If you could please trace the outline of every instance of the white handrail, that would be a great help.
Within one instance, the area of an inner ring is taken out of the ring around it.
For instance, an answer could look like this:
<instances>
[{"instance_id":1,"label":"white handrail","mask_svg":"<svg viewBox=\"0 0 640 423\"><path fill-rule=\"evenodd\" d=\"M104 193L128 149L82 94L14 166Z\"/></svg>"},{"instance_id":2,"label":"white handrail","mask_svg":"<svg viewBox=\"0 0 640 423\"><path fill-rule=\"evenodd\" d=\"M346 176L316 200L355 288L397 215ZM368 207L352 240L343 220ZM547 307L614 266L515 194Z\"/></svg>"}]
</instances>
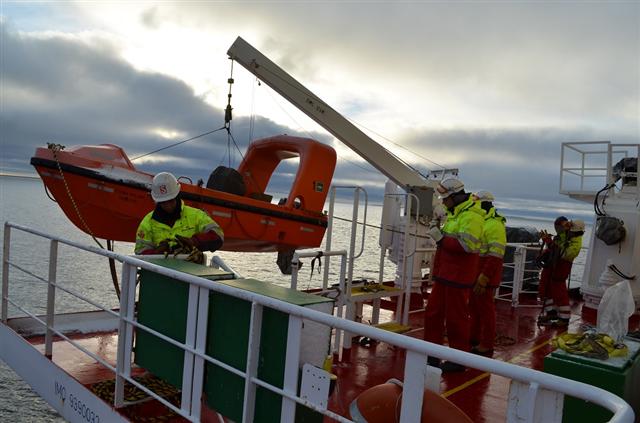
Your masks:
<instances>
[{"instance_id":1,"label":"white handrail","mask_svg":"<svg viewBox=\"0 0 640 423\"><path fill-rule=\"evenodd\" d=\"M4 270L8 268L9 231L13 228L100 255L113 258L125 264L125 268L138 267L203 288L207 291L214 291L277 310L292 316L313 321L332 327L388 343L407 350L407 357L405 361L405 386L417 386L424 385L424 364L428 355L453 361L465 366L500 375L529 385L586 400L601 406L614 413L611 422L634 422L634 414L629 404L617 396L603 389L550 374L483 357L379 329L285 302L156 265L137 258L84 245L20 225L7 222L5 226L5 241ZM286 390L269 385L264 387L340 421L349 421L331 412L298 397L293 396ZM135 283L129 283L127 292L123 292L121 298L121 313L128 314L133 311L133 304L128 304L126 300L135 288ZM9 283L8 271L3 271L2 290L2 317L6 316L7 296ZM128 366L121 363L122 357L119 353L116 368L117 376L122 378L147 391L123 371ZM421 409L421 398L410 407L403 404L401 422L409 421L408 416ZM183 344L182 348L209 361L215 360ZM177 409L169 404L170 408L191 421L195 421L193 414ZM126 324L138 325L129 314L126 318ZM261 384L265 383L252 378L250 382ZM511 402L525 399L510 398ZM416 356L422 356L422 361L416 360Z\"/></svg>"}]
</instances>

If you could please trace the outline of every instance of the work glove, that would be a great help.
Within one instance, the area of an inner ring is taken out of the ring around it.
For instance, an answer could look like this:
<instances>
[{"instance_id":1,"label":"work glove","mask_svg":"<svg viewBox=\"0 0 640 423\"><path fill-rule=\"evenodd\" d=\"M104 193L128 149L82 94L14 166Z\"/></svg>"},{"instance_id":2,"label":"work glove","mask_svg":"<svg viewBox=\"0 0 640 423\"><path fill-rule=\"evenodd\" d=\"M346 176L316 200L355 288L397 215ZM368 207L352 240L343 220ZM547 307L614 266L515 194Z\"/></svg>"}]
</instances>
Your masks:
<instances>
[{"instance_id":1,"label":"work glove","mask_svg":"<svg viewBox=\"0 0 640 423\"><path fill-rule=\"evenodd\" d=\"M192 249L197 246L195 241L191 238L186 237L178 235L176 235L175 238L177 242L180 246L188 249Z\"/></svg>"},{"instance_id":2,"label":"work glove","mask_svg":"<svg viewBox=\"0 0 640 423\"><path fill-rule=\"evenodd\" d=\"M487 288L487 285L489 281L489 277L482 273L481 272L479 276L478 277L476 282L473 287L473 292L477 295L481 295L485 293Z\"/></svg>"},{"instance_id":3,"label":"work glove","mask_svg":"<svg viewBox=\"0 0 640 423\"><path fill-rule=\"evenodd\" d=\"M545 230L543 230L539 232L539 238L547 245L551 245L553 242L552 236Z\"/></svg>"},{"instance_id":4,"label":"work glove","mask_svg":"<svg viewBox=\"0 0 640 423\"><path fill-rule=\"evenodd\" d=\"M171 251L171 247L168 239L165 239L160 242L156 248L156 252L159 254L164 253L168 253Z\"/></svg>"},{"instance_id":5,"label":"work glove","mask_svg":"<svg viewBox=\"0 0 640 423\"><path fill-rule=\"evenodd\" d=\"M443 235L440 229L436 226L432 227L428 230L428 233L435 242L438 243L443 237Z\"/></svg>"}]
</instances>

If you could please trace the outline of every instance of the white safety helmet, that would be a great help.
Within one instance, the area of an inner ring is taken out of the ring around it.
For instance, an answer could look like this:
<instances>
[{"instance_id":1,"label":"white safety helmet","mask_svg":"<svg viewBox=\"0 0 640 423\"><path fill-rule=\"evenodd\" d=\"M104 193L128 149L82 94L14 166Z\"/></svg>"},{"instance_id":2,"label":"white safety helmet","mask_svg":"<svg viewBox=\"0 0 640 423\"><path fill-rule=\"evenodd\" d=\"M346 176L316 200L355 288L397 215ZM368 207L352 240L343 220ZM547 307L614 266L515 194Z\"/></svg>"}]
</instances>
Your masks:
<instances>
[{"instance_id":1,"label":"white safety helmet","mask_svg":"<svg viewBox=\"0 0 640 423\"><path fill-rule=\"evenodd\" d=\"M151 196L156 203L167 201L176 198L180 191L180 185L173 174L166 172L160 172L153 179L151 190Z\"/></svg>"},{"instance_id":2,"label":"white safety helmet","mask_svg":"<svg viewBox=\"0 0 640 423\"><path fill-rule=\"evenodd\" d=\"M478 201L485 202L492 202L496 199L495 198L491 192L486 190L478 190L474 195L477 199Z\"/></svg>"},{"instance_id":3,"label":"white safety helmet","mask_svg":"<svg viewBox=\"0 0 640 423\"><path fill-rule=\"evenodd\" d=\"M464 187L464 183L460 180L454 177L447 177L441 181L437 188L437 192L439 193L441 199L444 199L455 193L463 191Z\"/></svg>"},{"instance_id":4,"label":"white safety helmet","mask_svg":"<svg viewBox=\"0 0 640 423\"><path fill-rule=\"evenodd\" d=\"M577 219L579 220L573 220L571 223L570 232L584 232L585 230L585 222L582 220Z\"/></svg>"}]
</instances>

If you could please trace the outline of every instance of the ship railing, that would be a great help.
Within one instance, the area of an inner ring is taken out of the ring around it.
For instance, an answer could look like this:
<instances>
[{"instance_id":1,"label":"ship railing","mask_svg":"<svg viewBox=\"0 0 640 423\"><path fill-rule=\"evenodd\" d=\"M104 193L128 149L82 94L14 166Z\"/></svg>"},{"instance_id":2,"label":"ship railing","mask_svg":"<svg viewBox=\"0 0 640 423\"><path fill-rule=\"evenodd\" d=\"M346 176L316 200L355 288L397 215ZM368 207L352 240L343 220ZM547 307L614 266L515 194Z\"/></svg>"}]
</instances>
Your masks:
<instances>
[{"instance_id":1,"label":"ship railing","mask_svg":"<svg viewBox=\"0 0 640 423\"><path fill-rule=\"evenodd\" d=\"M338 316L355 320L357 315L362 315L363 302L371 302L371 323L376 326L380 320L381 299L397 297L395 314L397 323L406 327L409 321L411 292L415 282L421 283L422 279L414 279L414 254L435 254L435 248L418 248L418 225L413 225L415 231L411 232L412 225L405 224L402 238L401 255L398 266L403 289L384 289L366 294L360 293L356 296L352 296L354 264L356 260L364 253L367 223L368 197L367 191L362 186L342 185L332 185L329 197L328 222L325 239L325 250L311 253L295 252L292 262L291 288L297 289L298 274L296 265L302 257L326 257L321 292L328 292L329 288L329 273L331 258L337 252L331 251L333 231L336 194L338 190L348 190L353 193L352 214L348 250L342 259L338 283L339 296L337 298ZM414 193L385 193L385 202L391 198L404 199L404 210L416 211L415 219L419 221L420 199ZM378 285L383 283L387 245L380 249L378 276ZM348 334L335 343L335 351L351 348L352 336ZM381 232L381 244L383 235L389 236L392 229L383 217ZM364 200L362 221L360 220L361 196ZM362 232L358 241L359 225L362 225ZM342 313L342 307L346 307L346 313ZM346 275L344 268L346 259Z\"/></svg>"},{"instance_id":2,"label":"ship railing","mask_svg":"<svg viewBox=\"0 0 640 423\"><path fill-rule=\"evenodd\" d=\"M433 386L434 369L426 365L427 356L447 359L465 366L512 379L507 408L507 422L561 422L564 395L569 395L601 406L613 413L611 422L634 422L634 413L630 406L618 396L597 387L557 376L453 349L337 317L170 269L137 258L84 245L23 226L6 222L4 229L1 317L3 325L7 325L9 303L45 327L47 334L45 352L52 353L53 334L58 336L95 360L115 374L114 408L125 407L124 394L125 380L189 421L200 421L201 404L205 361L211 363L245 379L242 422L251 422L260 418L253 415L256 387L261 387L282 396L281 422L294 422L296 404L301 404L339 422L350 422L350 420L327 409L328 402L297 394L298 387L301 335L303 321L312 321L329 327L387 343L406 350L400 422L407 423L421 421L424 386ZM134 310L136 291L136 276L139 267L189 284L189 302L185 343L178 342L137 322ZM56 281L56 270L58 259L58 243L117 260L122 263L122 285L119 311L115 312L94 302L73 290L64 287ZM252 303L246 369L239 370L205 354L208 301L211 290ZM115 367L82 346L56 328L54 310L56 289L60 289L118 318L117 358ZM132 351L134 330L144 330L185 351L183 369L182 398L179 409L132 378ZM282 388L267 383L256 377L262 312L265 307L288 314L288 334L286 347L284 380ZM50 239L49 278L41 277L10 261L11 233L13 229ZM44 321L9 298L9 267L25 272L48 285L47 314Z\"/></svg>"},{"instance_id":3,"label":"ship railing","mask_svg":"<svg viewBox=\"0 0 640 423\"><path fill-rule=\"evenodd\" d=\"M593 199L597 192L605 186L616 182L616 177L613 173L613 167L620 159L633 157L640 158L640 144L611 143L610 141L586 141L582 142L562 142L560 170L560 193L579 199ZM640 185L638 181L638 172L626 172L622 169L623 186L625 178L635 182L635 197L640 199Z\"/></svg>"},{"instance_id":4,"label":"ship railing","mask_svg":"<svg viewBox=\"0 0 640 423\"><path fill-rule=\"evenodd\" d=\"M538 279L539 272L538 268L533 269L529 268L533 261L527 261L527 255L529 251L539 251L540 246L529 243L508 243L507 248L514 248L513 262L504 263L503 268L511 270L513 276L511 280L502 280L500 288L496 290L495 299L510 302L512 307L540 307L536 304L520 304L520 294L532 294L537 295L537 290L530 290L526 289L526 282Z\"/></svg>"},{"instance_id":5,"label":"ship railing","mask_svg":"<svg viewBox=\"0 0 640 423\"><path fill-rule=\"evenodd\" d=\"M529 243L508 243L507 248L514 248L513 261L502 264L505 269L511 269L513 275L511 279L503 280L500 285L500 289L496 289L495 300L509 301L512 307L526 307L539 308L541 305L534 301L533 305L529 302L523 304L520 300L520 295L523 294L533 295L534 300L538 294L537 285L535 289L526 289L528 282L534 282L539 280L540 269L536 267L531 268L533 261L527 259L528 253L532 251L540 251L540 245ZM588 250L588 247L582 247L581 251ZM571 274L567 282L570 286ZM585 266L582 264L574 263L574 265L581 266Z\"/></svg>"}]
</instances>

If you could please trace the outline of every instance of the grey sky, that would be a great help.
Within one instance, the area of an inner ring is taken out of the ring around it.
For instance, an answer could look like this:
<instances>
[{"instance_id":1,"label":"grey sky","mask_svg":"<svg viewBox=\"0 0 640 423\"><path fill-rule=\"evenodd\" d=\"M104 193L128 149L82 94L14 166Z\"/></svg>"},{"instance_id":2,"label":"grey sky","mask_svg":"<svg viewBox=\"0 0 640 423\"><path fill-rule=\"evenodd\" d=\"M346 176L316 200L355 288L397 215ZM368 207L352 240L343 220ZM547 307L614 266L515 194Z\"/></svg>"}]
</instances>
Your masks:
<instances>
[{"instance_id":1,"label":"grey sky","mask_svg":"<svg viewBox=\"0 0 640 423\"><path fill-rule=\"evenodd\" d=\"M111 142L123 146L131 157L221 126L229 72L226 50L238 34L246 39L335 108L376 135L377 140L422 170L437 168L432 162L460 168L462 177L470 188L489 188L499 196L530 198L557 198L560 142L582 140L611 140L617 142L639 142L640 133L640 4L636 2L502 2L480 3L363 2L227 3L199 2L121 4L96 2L88 3L23 4L7 3L3 7L0 135L2 139L2 169L9 170L28 169L28 161L36 147L52 140L67 145ZM370 172L371 168L336 143L330 136L237 66L235 72L233 134L242 147L247 145L251 115L255 117L253 138L283 133L309 135L336 146L341 158L335 180L381 184L385 179ZM140 163L142 169L151 172L167 169L195 178L206 179L212 168L227 160L226 135L220 132Z\"/></svg>"}]
</instances>

